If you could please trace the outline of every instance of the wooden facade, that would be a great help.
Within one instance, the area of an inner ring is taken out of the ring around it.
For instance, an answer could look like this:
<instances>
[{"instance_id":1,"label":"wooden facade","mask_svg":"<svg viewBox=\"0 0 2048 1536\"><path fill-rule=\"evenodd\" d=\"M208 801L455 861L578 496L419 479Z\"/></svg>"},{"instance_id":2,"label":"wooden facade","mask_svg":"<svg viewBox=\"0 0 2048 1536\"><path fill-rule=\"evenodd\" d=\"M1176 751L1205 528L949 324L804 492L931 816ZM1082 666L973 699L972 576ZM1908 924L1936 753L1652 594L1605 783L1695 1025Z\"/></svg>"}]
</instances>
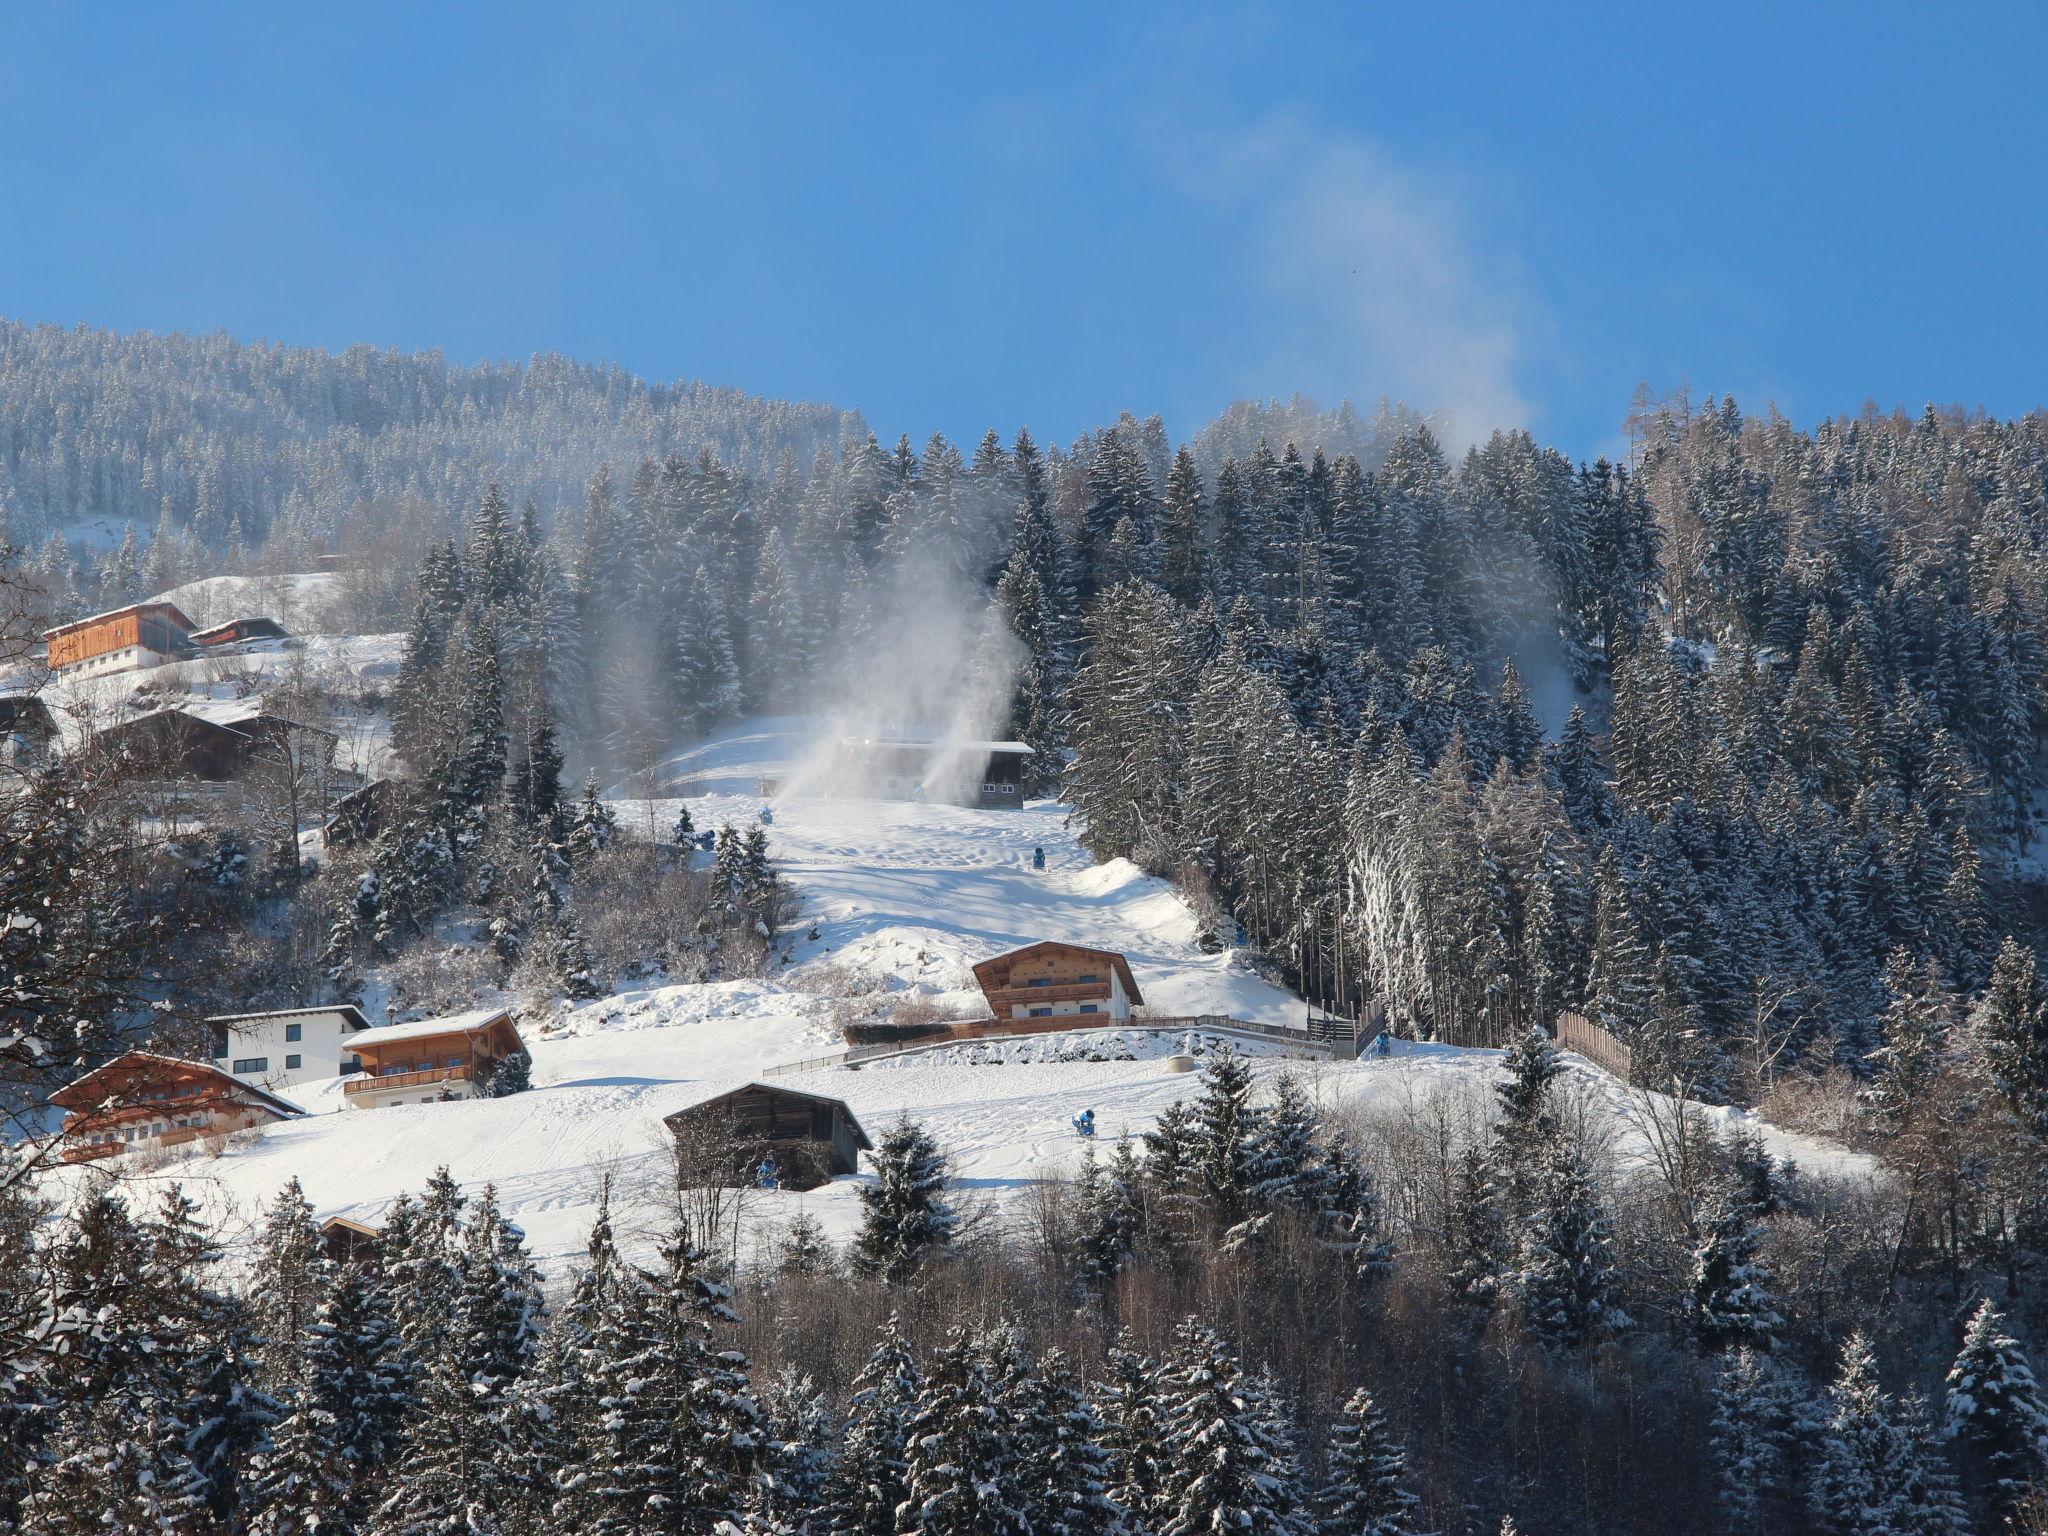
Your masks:
<instances>
[{"instance_id":1,"label":"wooden facade","mask_svg":"<svg viewBox=\"0 0 2048 1536\"><path fill-rule=\"evenodd\" d=\"M1042 941L976 964L973 971L995 1019L1059 1018L1102 1015L1107 1020L1124 1020L1143 1000L1125 957L1120 953L1053 941Z\"/></svg>"},{"instance_id":2,"label":"wooden facade","mask_svg":"<svg viewBox=\"0 0 2048 1536\"><path fill-rule=\"evenodd\" d=\"M50 668L62 670L97 664L111 670L153 665L190 654L193 623L172 603L134 604L45 631Z\"/></svg>"},{"instance_id":3,"label":"wooden facade","mask_svg":"<svg viewBox=\"0 0 2048 1536\"><path fill-rule=\"evenodd\" d=\"M855 1173L859 1151L873 1149L866 1133L843 1100L757 1083L752 1083L667 1116L664 1122L676 1138L684 1162L701 1165L690 1170L692 1176L752 1185L764 1159L773 1159L778 1186L798 1190L814 1189L838 1175Z\"/></svg>"},{"instance_id":4,"label":"wooden facade","mask_svg":"<svg viewBox=\"0 0 2048 1536\"><path fill-rule=\"evenodd\" d=\"M303 761L307 751L317 752L321 766L332 757L336 733L256 709L224 721L209 719L193 710L171 707L100 727L94 738L99 749L152 778L193 780L206 783L226 783L242 778L258 755L291 752L294 761Z\"/></svg>"},{"instance_id":5,"label":"wooden facade","mask_svg":"<svg viewBox=\"0 0 2048 1536\"><path fill-rule=\"evenodd\" d=\"M297 1115L302 1111L290 1103L203 1063L138 1051L126 1054L86 1074L52 1095L51 1102L65 1111L63 1161L85 1162L141 1150L164 1149Z\"/></svg>"},{"instance_id":6,"label":"wooden facade","mask_svg":"<svg viewBox=\"0 0 2048 1536\"><path fill-rule=\"evenodd\" d=\"M334 1216L326 1219L321 1226L321 1239L326 1258L338 1265L374 1262L382 1235L380 1229L342 1217Z\"/></svg>"},{"instance_id":7,"label":"wooden facade","mask_svg":"<svg viewBox=\"0 0 2048 1536\"><path fill-rule=\"evenodd\" d=\"M362 1074L343 1080L344 1101L350 1108L370 1108L482 1096L500 1063L526 1051L507 1011L486 1011L466 1015L379 1027L349 1037L348 1048L361 1062Z\"/></svg>"}]
</instances>

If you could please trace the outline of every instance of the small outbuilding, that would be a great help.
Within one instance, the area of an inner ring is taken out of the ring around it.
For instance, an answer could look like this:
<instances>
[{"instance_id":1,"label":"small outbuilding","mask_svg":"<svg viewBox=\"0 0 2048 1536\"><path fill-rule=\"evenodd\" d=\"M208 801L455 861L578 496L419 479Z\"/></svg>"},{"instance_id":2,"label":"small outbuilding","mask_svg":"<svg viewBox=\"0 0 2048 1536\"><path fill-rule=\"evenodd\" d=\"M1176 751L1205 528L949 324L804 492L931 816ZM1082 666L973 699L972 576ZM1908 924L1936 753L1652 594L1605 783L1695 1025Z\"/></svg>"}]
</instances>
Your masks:
<instances>
[{"instance_id":1,"label":"small outbuilding","mask_svg":"<svg viewBox=\"0 0 2048 1536\"><path fill-rule=\"evenodd\" d=\"M382 1234L380 1229L340 1216L331 1216L321 1224L321 1239L326 1258L339 1265L347 1265L374 1261Z\"/></svg>"},{"instance_id":2,"label":"small outbuilding","mask_svg":"<svg viewBox=\"0 0 2048 1536\"><path fill-rule=\"evenodd\" d=\"M836 1176L857 1172L859 1151L873 1149L869 1137L844 1101L753 1081L668 1115L664 1122L677 1142L680 1162L692 1167L696 1176L748 1185L762 1181L762 1164L772 1161L775 1186L798 1190L814 1189Z\"/></svg>"}]
</instances>

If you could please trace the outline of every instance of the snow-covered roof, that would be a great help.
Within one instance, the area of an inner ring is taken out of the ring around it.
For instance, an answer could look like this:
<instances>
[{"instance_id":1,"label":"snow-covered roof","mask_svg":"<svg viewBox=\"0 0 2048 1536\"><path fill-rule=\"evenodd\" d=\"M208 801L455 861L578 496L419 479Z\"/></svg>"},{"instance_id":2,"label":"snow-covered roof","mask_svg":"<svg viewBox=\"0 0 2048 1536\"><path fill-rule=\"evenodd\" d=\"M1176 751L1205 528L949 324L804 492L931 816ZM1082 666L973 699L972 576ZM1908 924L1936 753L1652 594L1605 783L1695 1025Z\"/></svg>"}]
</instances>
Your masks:
<instances>
[{"instance_id":1,"label":"snow-covered roof","mask_svg":"<svg viewBox=\"0 0 2048 1536\"><path fill-rule=\"evenodd\" d=\"M128 604L56 626L43 632L43 638L64 634L125 614L153 609L167 610L176 617L182 627L189 632L192 627L191 621L175 603L162 600L152 600Z\"/></svg>"},{"instance_id":2,"label":"snow-covered roof","mask_svg":"<svg viewBox=\"0 0 2048 1536\"><path fill-rule=\"evenodd\" d=\"M352 1027L357 1030L368 1029L368 1021L354 1003L328 1004L293 1008L211 1016L205 1022L227 1026L276 1019L336 1014L353 1021Z\"/></svg>"},{"instance_id":3,"label":"snow-covered roof","mask_svg":"<svg viewBox=\"0 0 2048 1536\"><path fill-rule=\"evenodd\" d=\"M224 1090L256 1102L257 1106L281 1117L296 1117L305 1113L299 1107L257 1086L245 1082L207 1063L153 1052L135 1050L129 1051L83 1075L51 1095L52 1102L76 1113L94 1107L89 1090L96 1090L103 1079L121 1077L133 1070L169 1066L184 1074L218 1079Z\"/></svg>"},{"instance_id":4,"label":"snow-covered roof","mask_svg":"<svg viewBox=\"0 0 2048 1536\"><path fill-rule=\"evenodd\" d=\"M384 1044L451 1034L478 1032L501 1020L510 1021L507 1010L500 1008L475 1010L461 1014L374 1027L351 1036L349 1042L351 1048L373 1048Z\"/></svg>"},{"instance_id":5,"label":"snow-covered roof","mask_svg":"<svg viewBox=\"0 0 2048 1536\"><path fill-rule=\"evenodd\" d=\"M873 748L929 751L986 752L1030 756L1035 750L1022 741L962 740L933 736L932 737L842 738L844 744Z\"/></svg>"}]
</instances>

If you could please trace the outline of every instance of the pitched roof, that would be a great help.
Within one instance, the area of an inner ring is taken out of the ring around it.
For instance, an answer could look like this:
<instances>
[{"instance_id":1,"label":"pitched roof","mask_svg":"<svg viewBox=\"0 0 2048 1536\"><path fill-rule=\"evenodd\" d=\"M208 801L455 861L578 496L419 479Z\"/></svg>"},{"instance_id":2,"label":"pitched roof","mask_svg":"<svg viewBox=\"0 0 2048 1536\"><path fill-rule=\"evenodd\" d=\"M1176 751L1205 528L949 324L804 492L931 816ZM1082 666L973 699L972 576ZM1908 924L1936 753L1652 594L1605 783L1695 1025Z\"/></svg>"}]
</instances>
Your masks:
<instances>
[{"instance_id":1,"label":"pitched roof","mask_svg":"<svg viewBox=\"0 0 2048 1536\"><path fill-rule=\"evenodd\" d=\"M735 1084L725 1081L712 1080L694 1086L702 1090L702 1096L664 1116L664 1124L708 1109L749 1090L758 1090L776 1096L798 1099L830 1106L842 1112L861 1149L872 1151L873 1145L857 1117L845 1101L837 1098L753 1080L742 1081Z\"/></svg>"},{"instance_id":2,"label":"pitched roof","mask_svg":"<svg viewBox=\"0 0 2048 1536\"><path fill-rule=\"evenodd\" d=\"M509 1011L500 1008L475 1010L461 1014L374 1027L349 1037L350 1048L374 1048L381 1045L444 1035L477 1033L501 1020L510 1025Z\"/></svg>"},{"instance_id":3,"label":"pitched roof","mask_svg":"<svg viewBox=\"0 0 2048 1536\"><path fill-rule=\"evenodd\" d=\"M1140 1005L1143 1000L1125 956L1121 953L1055 940L1043 940L991 957L972 966L973 972L984 993L1004 987L1011 969L1017 961L1029 955L1048 950L1061 950L1095 957L1114 967L1131 1004Z\"/></svg>"},{"instance_id":4,"label":"pitched roof","mask_svg":"<svg viewBox=\"0 0 2048 1536\"><path fill-rule=\"evenodd\" d=\"M353 1020L353 1029L364 1030L369 1027L367 1019L354 1003L329 1004L282 1009L210 1016L204 1021L210 1024L226 1025L275 1019L336 1013Z\"/></svg>"},{"instance_id":5,"label":"pitched roof","mask_svg":"<svg viewBox=\"0 0 2048 1536\"><path fill-rule=\"evenodd\" d=\"M217 1079L223 1090L251 1098L261 1107L281 1117L296 1117L305 1113L298 1106L203 1062L138 1050L127 1052L74 1080L50 1095L51 1102L69 1110L82 1111L95 1107L94 1088L98 1080L116 1074L120 1069L161 1065L176 1068L183 1074Z\"/></svg>"},{"instance_id":6,"label":"pitched roof","mask_svg":"<svg viewBox=\"0 0 2048 1536\"><path fill-rule=\"evenodd\" d=\"M148 610L162 610L174 615L179 624L189 633L193 627L192 622L174 603L155 601L129 604L59 625L43 632L44 639L69 633L116 617Z\"/></svg>"}]
</instances>

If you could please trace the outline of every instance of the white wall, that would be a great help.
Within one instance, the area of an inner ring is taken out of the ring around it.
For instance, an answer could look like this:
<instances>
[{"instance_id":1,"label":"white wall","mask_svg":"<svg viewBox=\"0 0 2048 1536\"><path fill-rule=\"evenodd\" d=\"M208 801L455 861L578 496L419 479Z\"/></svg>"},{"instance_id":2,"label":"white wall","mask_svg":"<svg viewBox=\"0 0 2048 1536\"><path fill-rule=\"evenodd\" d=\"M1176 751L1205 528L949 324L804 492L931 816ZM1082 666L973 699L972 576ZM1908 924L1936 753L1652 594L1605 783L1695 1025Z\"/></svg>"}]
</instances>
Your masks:
<instances>
[{"instance_id":1,"label":"white wall","mask_svg":"<svg viewBox=\"0 0 2048 1536\"><path fill-rule=\"evenodd\" d=\"M353 1033L348 1016L337 1010L300 1013L284 1017L249 1019L229 1028L227 1055L215 1059L215 1065L246 1083L272 1089L341 1076L344 1058L352 1056L343 1042ZM258 1061L264 1065L237 1071L237 1063ZM299 1039L289 1038L295 1027Z\"/></svg>"}]
</instances>

